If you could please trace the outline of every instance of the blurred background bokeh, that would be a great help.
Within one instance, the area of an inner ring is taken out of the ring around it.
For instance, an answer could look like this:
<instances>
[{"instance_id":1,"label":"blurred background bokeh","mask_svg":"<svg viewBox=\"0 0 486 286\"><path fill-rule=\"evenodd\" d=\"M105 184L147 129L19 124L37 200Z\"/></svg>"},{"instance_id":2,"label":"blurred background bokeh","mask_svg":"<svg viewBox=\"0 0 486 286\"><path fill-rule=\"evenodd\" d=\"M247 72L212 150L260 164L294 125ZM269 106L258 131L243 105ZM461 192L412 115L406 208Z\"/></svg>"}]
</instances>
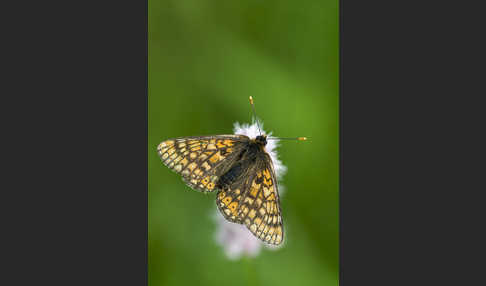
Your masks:
<instances>
[{"instance_id":1,"label":"blurred background bokeh","mask_svg":"<svg viewBox=\"0 0 486 286\"><path fill-rule=\"evenodd\" d=\"M149 285L338 285L339 262L338 257L338 131L338 0L256 0L236 1L214 0L148 0L148 57L149 131L148 145L149 181L149 227L148 257ZM281 199L285 231L285 246L277 251L263 249L257 257L230 261L215 239L216 225L213 215L216 209L214 194L203 194L189 189L176 174L163 165L155 149L161 141L173 137L232 133L234 122L250 122L251 111L248 101L250 95L254 97L257 114L264 121L264 129L282 137L307 136L312 139L306 142L292 141L281 142L278 155L289 170L280 183L286 187Z\"/></svg>"}]
</instances>

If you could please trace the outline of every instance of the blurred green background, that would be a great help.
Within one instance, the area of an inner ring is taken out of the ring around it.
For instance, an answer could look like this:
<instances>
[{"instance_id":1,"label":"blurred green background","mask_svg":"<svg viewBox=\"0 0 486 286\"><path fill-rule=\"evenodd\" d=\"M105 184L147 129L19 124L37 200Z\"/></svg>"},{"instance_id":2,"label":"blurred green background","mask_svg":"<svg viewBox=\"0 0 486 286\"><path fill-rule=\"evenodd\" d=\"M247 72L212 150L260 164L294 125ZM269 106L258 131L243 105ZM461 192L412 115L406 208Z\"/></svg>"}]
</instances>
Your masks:
<instances>
[{"instance_id":1,"label":"blurred green background","mask_svg":"<svg viewBox=\"0 0 486 286\"><path fill-rule=\"evenodd\" d=\"M148 152L149 174L149 227L148 257L149 285L338 285L338 100L338 0L313 1L267 0L228 1L220 0L148 0L148 39L149 57L148 61L149 125ZM257 258L232 261L227 259L222 248L215 240L216 225L212 216L216 208L214 194L203 194L189 189L176 174L163 165L155 149L161 141L173 137L232 133L234 122L249 122L251 111L248 98L251 94L254 98L257 114L263 121L265 130L281 137L308 136L312 140L305 142L291 141L281 142L278 155L289 170L281 182L286 189L281 199L285 232L285 246L278 251L262 250Z\"/></svg>"}]
</instances>

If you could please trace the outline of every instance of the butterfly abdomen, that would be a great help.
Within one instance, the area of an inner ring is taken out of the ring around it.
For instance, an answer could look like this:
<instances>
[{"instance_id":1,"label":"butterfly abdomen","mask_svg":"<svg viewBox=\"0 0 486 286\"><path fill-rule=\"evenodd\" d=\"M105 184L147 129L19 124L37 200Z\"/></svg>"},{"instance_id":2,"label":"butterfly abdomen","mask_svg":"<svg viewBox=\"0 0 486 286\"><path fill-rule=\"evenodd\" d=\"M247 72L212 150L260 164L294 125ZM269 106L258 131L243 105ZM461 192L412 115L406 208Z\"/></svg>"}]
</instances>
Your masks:
<instances>
[{"instance_id":1,"label":"butterfly abdomen","mask_svg":"<svg viewBox=\"0 0 486 286\"><path fill-rule=\"evenodd\" d=\"M230 170L221 176L216 184L217 188L223 189L224 187L229 185L236 181L240 175L241 175L243 170L241 162L236 164Z\"/></svg>"},{"instance_id":2,"label":"butterfly abdomen","mask_svg":"<svg viewBox=\"0 0 486 286\"><path fill-rule=\"evenodd\" d=\"M252 142L248 144L244 150L239 154L234 165L225 173L220 177L215 187L222 189L225 187L230 185L238 180L240 176L247 172L249 166L254 162L260 150L258 144Z\"/></svg>"}]
</instances>

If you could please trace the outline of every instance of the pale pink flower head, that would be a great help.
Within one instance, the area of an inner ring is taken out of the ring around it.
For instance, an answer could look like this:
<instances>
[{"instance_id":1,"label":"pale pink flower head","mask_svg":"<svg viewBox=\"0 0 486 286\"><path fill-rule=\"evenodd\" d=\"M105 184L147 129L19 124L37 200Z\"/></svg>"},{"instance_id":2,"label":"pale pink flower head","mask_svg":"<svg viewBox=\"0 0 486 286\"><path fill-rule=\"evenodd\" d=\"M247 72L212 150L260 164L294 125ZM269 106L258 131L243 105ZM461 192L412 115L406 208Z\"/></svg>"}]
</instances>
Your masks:
<instances>
[{"instance_id":1,"label":"pale pink flower head","mask_svg":"<svg viewBox=\"0 0 486 286\"><path fill-rule=\"evenodd\" d=\"M271 249L277 249L280 247L269 245L256 238L244 225L230 222L223 217L219 211L216 211L215 220L217 224L216 240L223 248L228 258L233 260L241 258L242 256L255 257L259 254L262 246ZM278 139L267 140L267 144L265 147L266 152L270 155L277 179L280 180L287 171L287 167L282 164L278 157L276 149L278 146ZM252 124L239 124L237 121L234 125L234 134L245 135L253 139L259 135L260 135L256 120L255 119ZM265 133L263 129L263 123L258 120L262 134L265 134L270 137L272 133ZM282 196L283 185L278 185L280 197Z\"/></svg>"},{"instance_id":2,"label":"pale pink flower head","mask_svg":"<svg viewBox=\"0 0 486 286\"><path fill-rule=\"evenodd\" d=\"M215 218L217 225L216 240L223 248L226 255L229 259L234 260L241 258L242 256L255 257L259 254L261 247L263 243L254 236L244 225L228 222L217 209L215 216Z\"/></svg>"}]
</instances>

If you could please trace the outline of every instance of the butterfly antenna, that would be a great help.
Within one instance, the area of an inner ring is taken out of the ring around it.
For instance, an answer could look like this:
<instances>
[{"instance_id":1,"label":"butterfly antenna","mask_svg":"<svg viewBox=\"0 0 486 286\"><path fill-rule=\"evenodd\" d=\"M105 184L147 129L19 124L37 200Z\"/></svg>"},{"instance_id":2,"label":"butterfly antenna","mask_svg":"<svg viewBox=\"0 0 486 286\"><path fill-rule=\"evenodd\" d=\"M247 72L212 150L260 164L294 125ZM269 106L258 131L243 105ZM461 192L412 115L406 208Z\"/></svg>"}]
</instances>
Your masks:
<instances>
[{"instance_id":1,"label":"butterfly antenna","mask_svg":"<svg viewBox=\"0 0 486 286\"><path fill-rule=\"evenodd\" d=\"M288 138L287 136L287 138L281 137L270 137L266 139L269 140L291 140L306 141L310 138L307 137L292 137Z\"/></svg>"},{"instance_id":2,"label":"butterfly antenna","mask_svg":"<svg viewBox=\"0 0 486 286\"><path fill-rule=\"evenodd\" d=\"M256 115L256 113L253 100L252 96L249 96L250 105L251 105L253 112L254 117L256 121L259 131L260 136L262 134L261 131L258 119Z\"/></svg>"}]
</instances>

